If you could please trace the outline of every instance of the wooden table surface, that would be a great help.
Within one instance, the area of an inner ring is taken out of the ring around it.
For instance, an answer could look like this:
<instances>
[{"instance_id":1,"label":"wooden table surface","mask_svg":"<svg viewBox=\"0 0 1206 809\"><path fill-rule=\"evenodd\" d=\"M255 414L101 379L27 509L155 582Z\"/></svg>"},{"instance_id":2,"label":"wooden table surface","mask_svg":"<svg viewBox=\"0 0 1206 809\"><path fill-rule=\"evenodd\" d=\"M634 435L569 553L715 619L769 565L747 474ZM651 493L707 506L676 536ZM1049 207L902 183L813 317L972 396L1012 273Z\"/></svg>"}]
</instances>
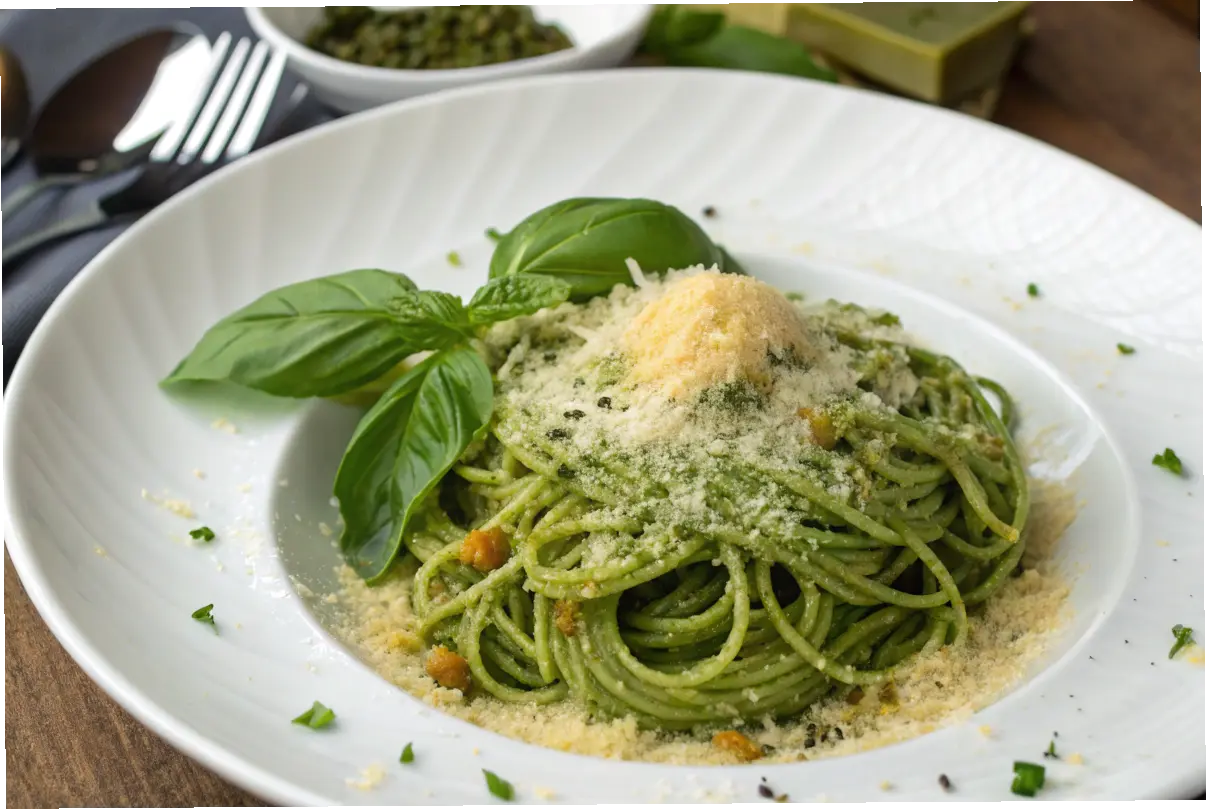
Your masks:
<instances>
[{"instance_id":1,"label":"wooden table surface","mask_svg":"<svg viewBox=\"0 0 1206 809\"><path fill-rule=\"evenodd\" d=\"M1145 190L1196 221L1201 222L1201 116L1197 4L1164 0L1151 3L1035 3L1037 33L1009 79L994 120L1100 165ZM174 750L134 720L86 677L47 630L25 593L6 553L4 582L7 797L9 807L82 806L262 806L256 798L228 784Z\"/></svg>"}]
</instances>

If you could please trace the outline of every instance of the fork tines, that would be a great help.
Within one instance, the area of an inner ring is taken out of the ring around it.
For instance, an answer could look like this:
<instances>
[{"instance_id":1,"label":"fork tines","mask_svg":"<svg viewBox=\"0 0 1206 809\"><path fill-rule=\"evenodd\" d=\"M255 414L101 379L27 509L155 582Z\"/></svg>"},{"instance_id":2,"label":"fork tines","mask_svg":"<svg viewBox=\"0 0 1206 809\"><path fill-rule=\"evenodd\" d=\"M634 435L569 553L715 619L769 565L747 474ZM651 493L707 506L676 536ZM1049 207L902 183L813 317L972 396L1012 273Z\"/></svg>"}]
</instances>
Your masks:
<instances>
[{"instance_id":1,"label":"fork tines","mask_svg":"<svg viewBox=\"0 0 1206 809\"><path fill-rule=\"evenodd\" d=\"M188 113L160 138L151 155L152 161L211 164L241 157L252 149L267 117L283 72L285 57L282 52L274 52L263 40L254 44L250 38L242 37L232 45L233 37L229 32L222 32L211 45L209 70L194 103Z\"/></svg>"}]
</instances>

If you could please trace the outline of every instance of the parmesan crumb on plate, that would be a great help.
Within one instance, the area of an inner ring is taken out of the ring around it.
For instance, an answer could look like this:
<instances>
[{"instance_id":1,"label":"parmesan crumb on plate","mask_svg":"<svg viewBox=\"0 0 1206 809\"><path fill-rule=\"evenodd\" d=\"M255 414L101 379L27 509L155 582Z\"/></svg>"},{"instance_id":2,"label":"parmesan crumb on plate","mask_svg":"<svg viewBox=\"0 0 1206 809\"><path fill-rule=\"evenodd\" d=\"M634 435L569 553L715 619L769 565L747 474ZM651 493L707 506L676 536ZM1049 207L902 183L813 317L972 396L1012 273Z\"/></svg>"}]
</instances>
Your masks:
<instances>
[{"instance_id":1,"label":"parmesan crumb on plate","mask_svg":"<svg viewBox=\"0 0 1206 809\"><path fill-rule=\"evenodd\" d=\"M1082 765L1085 763L1082 755L1078 753L1071 753L1065 759L1068 764L1075 765Z\"/></svg>"},{"instance_id":2,"label":"parmesan crumb on plate","mask_svg":"<svg viewBox=\"0 0 1206 809\"><path fill-rule=\"evenodd\" d=\"M141 497L146 500L178 516L188 519L192 519L197 516L189 503L185 500L161 497L152 494L144 487L141 491Z\"/></svg>"},{"instance_id":3,"label":"parmesan crumb on plate","mask_svg":"<svg viewBox=\"0 0 1206 809\"><path fill-rule=\"evenodd\" d=\"M350 778L345 782L351 787L363 791L368 791L373 789L382 783L385 778L386 773L380 764L374 763L360 771L358 778Z\"/></svg>"},{"instance_id":4,"label":"parmesan crumb on plate","mask_svg":"<svg viewBox=\"0 0 1206 809\"><path fill-rule=\"evenodd\" d=\"M239 430L237 426L224 417L220 417L211 423L212 428L226 433L232 435L238 434Z\"/></svg>"}]
</instances>

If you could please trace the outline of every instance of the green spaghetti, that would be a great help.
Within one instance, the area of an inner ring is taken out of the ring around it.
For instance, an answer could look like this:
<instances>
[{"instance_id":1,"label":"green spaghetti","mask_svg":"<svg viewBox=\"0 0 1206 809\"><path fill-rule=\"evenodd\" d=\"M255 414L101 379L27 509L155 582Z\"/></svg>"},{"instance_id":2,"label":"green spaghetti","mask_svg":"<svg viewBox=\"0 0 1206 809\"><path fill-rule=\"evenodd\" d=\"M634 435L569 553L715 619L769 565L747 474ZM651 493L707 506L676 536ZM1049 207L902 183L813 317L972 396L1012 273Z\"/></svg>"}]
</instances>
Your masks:
<instances>
[{"instance_id":1,"label":"green spaghetti","mask_svg":"<svg viewBox=\"0 0 1206 809\"><path fill-rule=\"evenodd\" d=\"M691 298L681 309L689 318L712 317L706 335L720 355L737 357L725 328L745 326L758 352L756 372L710 376L686 393L642 380L641 352L670 352L698 323L677 320L639 346L641 312L694 280L717 275L696 271L579 304L568 303L492 327L480 346L496 379L493 419L484 438L474 443L428 498L403 542L420 563L411 594L425 642L467 665L472 691L504 700L546 704L574 698L603 716L634 716L642 726L673 730L765 717L791 717L825 696L882 683L913 657L965 640L969 612L991 597L1018 565L1024 551L1029 495L1023 465L1010 435L1015 409L1001 385L969 375L952 359L909 344L894 317L834 303L791 306L800 339L776 342L775 329ZM696 354L671 367L693 373L711 357ZM741 295L759 282L719 275ZM495 558L475 557L473 541Z\"/></svg>"}]
</instances>

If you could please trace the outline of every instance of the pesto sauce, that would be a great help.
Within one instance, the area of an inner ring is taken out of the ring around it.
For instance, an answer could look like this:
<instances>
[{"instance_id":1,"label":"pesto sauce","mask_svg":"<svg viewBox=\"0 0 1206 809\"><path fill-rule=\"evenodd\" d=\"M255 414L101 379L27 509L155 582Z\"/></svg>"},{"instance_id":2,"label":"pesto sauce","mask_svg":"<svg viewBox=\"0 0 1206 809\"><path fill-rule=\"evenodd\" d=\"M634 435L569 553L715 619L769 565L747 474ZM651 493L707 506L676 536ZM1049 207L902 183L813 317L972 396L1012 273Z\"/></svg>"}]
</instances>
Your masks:
<instances>
[{"instance_id":1,"label":"pesto sauce","mask_svg":"<svg viewBox=\"0 0 1206 809\"><path fill-rule=\"evenodd\" d=\"M324 7L322 20L309 31L305 39L307 47L340 60L375 67L421 70L470 68L539 56L570 48L574 44L558 26L536 21L530 6L428 6L387 11L366 7Z\"/></svg>"}]
</instances>

